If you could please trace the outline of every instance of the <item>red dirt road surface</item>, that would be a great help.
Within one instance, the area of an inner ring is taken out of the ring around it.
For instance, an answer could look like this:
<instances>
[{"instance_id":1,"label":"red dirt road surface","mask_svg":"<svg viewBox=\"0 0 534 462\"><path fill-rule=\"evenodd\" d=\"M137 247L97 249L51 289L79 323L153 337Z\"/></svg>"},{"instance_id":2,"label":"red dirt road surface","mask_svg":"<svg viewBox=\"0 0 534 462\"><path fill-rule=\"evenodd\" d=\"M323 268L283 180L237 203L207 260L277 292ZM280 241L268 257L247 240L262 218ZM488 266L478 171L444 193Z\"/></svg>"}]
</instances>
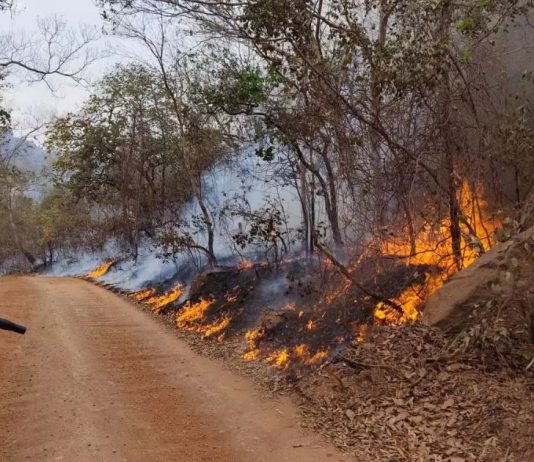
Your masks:
<instances>
[{"instance_id":1,"label":"red dirt road surface","mask_svg":"<svg viewBox=\"0 0 534 462\"><path fill-rule=\"evenodd\" d=\"M186 462L209 461L297 462L348 461L348 457L341 455L317 436L303 433L298 427L295 408L286 400L268 400L246 380L233 374L221 363L199 356L169 330L121 298L101 288L77 279L28 277L0 277L0 316L28 326L28 333L24 336L0 330L0 461L23 461L182 461Z\"/></svg>"}]
</instances>

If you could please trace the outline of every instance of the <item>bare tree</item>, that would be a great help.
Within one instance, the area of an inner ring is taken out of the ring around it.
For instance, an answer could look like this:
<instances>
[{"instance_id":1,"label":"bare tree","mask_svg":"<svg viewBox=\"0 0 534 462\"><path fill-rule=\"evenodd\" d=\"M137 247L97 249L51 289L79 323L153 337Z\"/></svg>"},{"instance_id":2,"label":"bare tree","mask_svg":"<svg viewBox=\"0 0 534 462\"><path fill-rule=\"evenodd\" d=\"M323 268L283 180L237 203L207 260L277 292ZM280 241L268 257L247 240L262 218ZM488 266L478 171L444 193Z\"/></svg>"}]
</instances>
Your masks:
<instances>
[{"instance_id":1,"label":"bare tree","mask_svg":"<svg viewBox=\"0 0 534 462\"><path fill-rule=\"evenodd\" d=\"M84 73L91 64L101 57L96 51L93 46L101 36L100 32L93 27L83 27L78 31L69 29L65 21L58 17L52 17L38 21L38 34L30 37L23 33L14 33L10 31L0 34L0 70L4 72L22 72L30 82L42 81L52 88L50 79L55 76L71 79L78 83L84 82Z\"/></svg>"}]
</instances>

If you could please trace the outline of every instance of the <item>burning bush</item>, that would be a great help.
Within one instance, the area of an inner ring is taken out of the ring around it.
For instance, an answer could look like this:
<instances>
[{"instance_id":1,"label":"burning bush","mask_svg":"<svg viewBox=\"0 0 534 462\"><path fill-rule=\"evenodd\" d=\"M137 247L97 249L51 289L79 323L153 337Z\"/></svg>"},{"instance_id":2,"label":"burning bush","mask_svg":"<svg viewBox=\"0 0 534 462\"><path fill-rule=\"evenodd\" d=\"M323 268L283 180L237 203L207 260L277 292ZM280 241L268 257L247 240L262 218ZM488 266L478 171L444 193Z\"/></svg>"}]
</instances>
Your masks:
<instances>
[{"instance_id":1,"label":"burning bush","mask_svg":"<svg viewBox=\"0 0 534 462\"><path fill-rule=\"evenodd\" d=\"M461 211L461 254L455 256L452 243L450 218L444 218L436 225L425 224L417 235L413 236L411 240L395 239L388 239L378 244L381 254L403 259L407 265L424 265L432 269L426 273L424 282L415 284L409 287L392 300L404 309L400 313L383 302L378 303L375 308L374 315L376 323L386 323L403 324L418 319L420 312L419 308L425 300L444 284L446 280L461 269L469 266L482 254L489 250L495 242L494 233L501 222L487 211L487 204L483 198L483 192L480 186L472 188L464 181L458 195L458 200ZM409 231L403 235L410 236Z\"/></svg>"}]
</instances>

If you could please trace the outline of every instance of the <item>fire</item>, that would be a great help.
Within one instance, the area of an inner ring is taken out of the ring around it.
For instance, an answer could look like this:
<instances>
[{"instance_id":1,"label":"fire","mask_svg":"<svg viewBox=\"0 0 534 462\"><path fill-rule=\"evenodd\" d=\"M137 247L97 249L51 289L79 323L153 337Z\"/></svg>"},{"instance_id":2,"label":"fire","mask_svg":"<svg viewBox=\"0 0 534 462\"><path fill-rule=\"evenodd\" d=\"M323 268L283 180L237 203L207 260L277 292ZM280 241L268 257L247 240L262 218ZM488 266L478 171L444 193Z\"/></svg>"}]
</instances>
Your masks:
<instances>
[{"instance_id":1,"label":"fire","mask_svg":"<svg viewBox=\"0 0 534 462\"><path fill-rule=\"evenodd\" d=\"M258 341L263 338L264 334L263 329L255 329L257 330L252 330L245 333L245 338L247 346L247 350L242 356L243 359L249 361L257 359L260 355L260 350L258 347Z\"/></svg>"},{"instance_id":2,"label":"fire","mask_svg":"<svg viewBox=\"0 0 534 462\"><path fill-rule=\"evenodd\" d=\"M189 300L185 303L176 318L176 323L177 327L184 330L203 334L204 339L216 336L220 342L223 340L225 331L231 323L232 319L230 315L226 314L210 324L202 324L205 320L208 309L215 303L215 299L207 299L201 298L198 302L194 303Z\"/></svg>"},{"instance_id":3,"label":"fire","mask_svg":"<svg viewBox=\"0 0 534 462\"><path fill-rule=\"evenodd\" d=\"M328 350L320 350L313 354L310 353L308 345L304 344L299 344L293 349L293 353L295 357L299 359L302 364L308 365L312 365L326 358L328 354Z\"/></svg>"},{"instance_id":4,"label":"fire","mask_svg":"<svg viewBox=\"0 0 534 462\"><path fill-rule=\"evenodd\" d=\"M363 343L365 340L369 326L368 324L362 323L356 323L354 326L354 330L356 334L355 342L358 343ZM376 315L376 310L375 312L375 317Z\"/></svg>"},{"instance_id":5,"label":"fire","mask_svg":"<svg viewBox=\"0 0 534 462\"><path fill-rule=\"evenodd\" d=\"M247 361L252 361L258 359L258 358L260 355L260 351L259 349L255 349L244 353L242 356L243 359Z\"/></svg>"},{"instance_id":6,"label":"fire","mask_svg":"<svg viewBox=\"0 0 534 462\"><path fill-rule=\"evenodd\" d=\"M309 346L305 344L300 344L291 349L287 348L276 350L267 356L266 361L271 363L276 367L283 370L287 369L292 362L293 361L303 365L309 366L317 363L325 359L328 354L328 350L320 350L312 354L309 349Z\"/></svg>"},{"instance_id":7,"label":"fire","mask_svg":"<svg viewBox=\"0 0 534 462\"><path fill-rule=\"evenodd\" d=\"M307 344L300 344L292 348L283 348L273 351L266 356L265 360L280 369L284 370L288 368L292 362L309 366L317 363L325 359L328 354L328 350L319 350L312 354ZM245 338L247 346L247 350L242 356L243 359L250 361L259 359L261 355L261 351L259 347L258 342L264 337L265 333L262 329L250 330L245 334Z\"/></svg>"},{"instance_id":8,"label":"fire","mask_svg":"<svg viewBox=\"0 0 534 462\"><path fill-rule=\"evenodd\" d=\"M173 289L161 295L156 296L152 296L144 301L146 303L152 305L152 311L157 314L164 308L173 302L180 298L184 291L182 284L177 284Z\"/></svg>"},{"instance_id":9,"label":"fire","mask_svg":"<svg viewBox=\"0 0 534 462\"><path fill-rule=\"evenodd\" d=\"M217 334L221 334L230 324L232 318L228 315L225 315L219 320L204 328L205 329L203 332L205 338L213 336Z\"/></svg>"},{"instance_id":10,"label":"fire","mask_svg":"<svg viewBox=\"0 0 534 462\"><path fill-rule=\"evenodd\" d=\"M197 303L193 303L189 300L185 303L182 309L178 315L176 319L177 327L187 330L196 330L194 324L204 319L206 312L209 308L214 302L214 300L209 300L202 298Z\"/></svg>"},{"instance_id":11,"label":"fire","mask_svg":"<svg viewBox=\"0 0 534 462\"><path fill-rule=\"evenodd\" d=\"M266 360L271 363L275 366L280 369L287 369L290 363L290 358L288 348L283 349L274 351L268 356Z\"/></svg>"},{"instance_id":12,"label":"fire","mask_svg":"<svg viewBox=\"0 0 534 462\"><path fill-rule=\"evenodd\" d=\"M135 299L140 302L145 300L152 296L156 293L156 289L152 288L153 289L148 289L139 291L132 294L130 295Z\"/></svg>"},{"instance_id":13,"label":"fire","mask_svg":"<svg viewBox=\"0 0 534 462\"><path fill-rule=\"evenodd\" d=\"M254 263L250 260L243 260L239 263L238 268L241 270L248 270L253 268L254 267Z\"/></svg>"},{"instance_id":14,"label":"fire","mask_svg":"<svg viewBox=\"0 0 534 462\"><path fill-rule=\"evenodd\" d=\"M311 320L310 319L306 325L306 329L310 331L316 330L317 328L317 324L315 321Z\"/></svg>"},{"instance_id":15,"label":"fire","mask_svg":"<svg viewBox=\"0 0 534 462\"><path fill-rule=\"evenodd\" d=\"M398 297L394 301L403 308L402 316L389 306L381 302L376 305L374 315L375 321L380 324L384 323L403 324L416 320L419 316L419 308L424 301L444 284L446 280L458 271L457 265L451 249L450 224L450 218L444 218L436 229L426 226L415 239L415 253L411 256L412 246L409 241L388 241L381 244L381 250L383 254L406 258L406 264L419 265L429 265L437 270L427 275L424 284L416 284L408 288ZM483 190L479 185L473 190L465 180L458 194L458 201L460 206L462 217L461 221L462 243L461 267L465 268L472 264L482 253L490 249L494 242L493 236L500 222L487 212L487 204L483 198Z\"/></svg>"},{"instance_id":16,"label":"fire","mask_svg":"<svg viewBox=\"0 0 534 462\"><path fill-rule=\"evenodd\" d=\"M108 272L111 267L113 263L112 261L107 261L96 267L93 271L86 274L85 276L89 278L95 279L99 278L103 276Z\"/></svg>"}]
</instances>

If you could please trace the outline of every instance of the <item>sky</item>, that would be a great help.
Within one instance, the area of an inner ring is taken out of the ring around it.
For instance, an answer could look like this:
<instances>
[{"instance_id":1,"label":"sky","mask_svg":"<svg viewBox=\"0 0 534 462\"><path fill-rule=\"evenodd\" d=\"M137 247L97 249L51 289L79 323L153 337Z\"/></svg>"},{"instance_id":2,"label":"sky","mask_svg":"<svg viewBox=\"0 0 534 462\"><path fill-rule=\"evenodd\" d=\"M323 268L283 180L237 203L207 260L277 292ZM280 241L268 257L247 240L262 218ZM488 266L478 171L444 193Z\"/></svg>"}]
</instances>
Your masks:
<instances>
[{"instance_id":1,"label":"sky","mask_svg":"<svg viewBox=\"0 0 534 462\"><path fill-rule=\"evenodd\" d=\"M54 92L50 91L44 83L30 84L19 74L15 73L9 77L10 88L3 92L4 104L11 109L15 127L23 132L39 121L47 119L54 115L59 115L78 109L90 90L63 79L54 82ZM99 10L93 0L15 0L15 14L0 13L0 28L1 34L25 34L30 37L38 32L37 22L41 19L53 16L58 16L64 19L70 28L75 29L88 25L101 29L103 24ZM94 82L116 63L127 59L115 54L93 64L89 70L88 77ZM99 48L108 50L125 46L119 40L107 37L100 41Z\"/></svg>"}]
</instances>

